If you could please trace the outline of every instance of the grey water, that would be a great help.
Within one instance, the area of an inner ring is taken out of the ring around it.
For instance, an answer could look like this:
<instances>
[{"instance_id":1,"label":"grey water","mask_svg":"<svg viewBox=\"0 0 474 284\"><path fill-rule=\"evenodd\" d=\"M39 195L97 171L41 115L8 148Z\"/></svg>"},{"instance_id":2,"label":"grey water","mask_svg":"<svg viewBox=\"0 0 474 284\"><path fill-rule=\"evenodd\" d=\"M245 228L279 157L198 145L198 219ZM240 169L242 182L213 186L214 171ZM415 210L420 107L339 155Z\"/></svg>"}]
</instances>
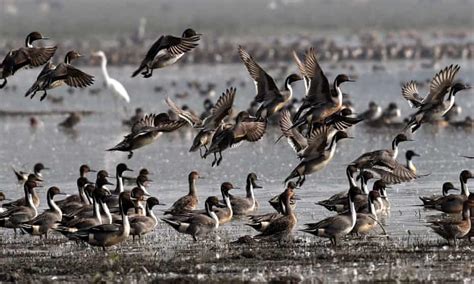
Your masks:
<instances>
[{"instance_id":1,"label":"grey water","mask_svg":"<svg viewBox=\"0 0 474 284\"><path fill-rule=\"evenodd\" d=\"M256 196L260 204L259 212L272 212L267 200L284 190L282 181L299 161L284 139L275 145L280 130L271 127L261 141L225 151L222 164L216 168L211 168L211 157L204 161L197 153L188 153L195 130L188 128L178 132L164 135L153 144L136 151L133 159L127 160L127 153L104 151L119 142L129 129L120 122L131 115L136 107L143 107L146 112L162 112L168 110L164 100L168 96L200 113L204 98L194 91L189 91L186 82L193 80L203 83L216 82L216 95L211 99L216 100L219 94L225 90L227 79L236 78L237 95L235 104L238 109L246 109L255 94L253 83L242 65L193 65L184 67L174 66L164 70L157 70L151 79L130 78L133 67L109 67L110 76L122 82L130 94L131 103L127 105L112 98L111 94L104 90L97 95L91 95L88 90L76 90L70 95L65 88L50 91L50 95L65 97L62 105L40 102L38 98L31 100L22 96L35 79L39 69L22 71L8 81L11 86L16 85L16 90L0 91L0 110L44 111L57 110L91 110L97 113L85 117L74 131L63 131L56 126L66 116L56 115L39 116L45 125L37 129L30 129L27 116L0 117L0 189L11 199L22 197L23 191L16 181L11 168L31 169L34 163L41 161L52 170L45 171L45 189L39 190L42 197L41 209L46 207L44 190L55 184L68 193L75 193L79 166L85 162L95 169L105 169L114 174L116 164L124 162L137 172L142 166L151 169L153 182L149 190L163 202L169 205L187 192L187 174L195 169L207 178L198 181L197 187L202 207L204 198L211 195L220 196L219 186L222 182L229 181L241 188L232 193L243 196L246 174L256 172L263 189L256 189ZM401 153L411 148L421 155L414 161L419 173L429 175L409 183L392 186L388 192L392 207L391 215L384 220L388 235L401 237L412 234L435 238L426 225L426 217L439 213L421 209L419 195L440 194L443 181L452 181L459 188L459 173L464 169L473 169L474 162L459 155L474 155L473 133L459 129L424 127L416 133L415 141L401 144ZM390 147L391 140L397 133L397 129L383 128L370 128L361 123L352 130L352 134L356 139L342 141L332 162L323 170L307 177L305 185L296 193L301 198L296 206L299 225L319 220L335 214L313 203L349 188L345 173L346 165L366 151ZM457 62L442 62L433 69L422 69L418 67L421 62L402 61L385 63L386 71L372 72L370 62L354 62L355 70L348 74L357 75L357 82L343 85L344 92L348 92L357 112L363 112L371 99L384 107L393 101L401 107L403 117L411 113L400 94L400 83L413 79L423 81L431 78L443 65ZM254 233L239 221L219 227L219 233L234 239L241 235ZM457 95L457 102L463 107L462 120L467 115L473 115L474 100L472 91ZM474 76L473 62L463 61L459 78L472 84ZM93 88L102 88L102 74L100 68L83 68L97 77ZM339 66L327 72L332 79L338 72L349 72ZM301 98L304 92L301 84L295 88L296 97ZM176 99L175 94L188 91L190 95L183 99ZM163 87L164 91L158 94L153 90L158 86ZM154 233L159 234L166 225L162 224ZM423 95L427 93L427 87L419 89ZM269 73L273 75L279 72L270 68ZM404 155L400 154L399 160L404 163ZM246 86L239 85L240 81L246 81ZM276 84L282 85L281 78ZM296 232L300 237L304 233Z\"/></svg>"}]
</instances>

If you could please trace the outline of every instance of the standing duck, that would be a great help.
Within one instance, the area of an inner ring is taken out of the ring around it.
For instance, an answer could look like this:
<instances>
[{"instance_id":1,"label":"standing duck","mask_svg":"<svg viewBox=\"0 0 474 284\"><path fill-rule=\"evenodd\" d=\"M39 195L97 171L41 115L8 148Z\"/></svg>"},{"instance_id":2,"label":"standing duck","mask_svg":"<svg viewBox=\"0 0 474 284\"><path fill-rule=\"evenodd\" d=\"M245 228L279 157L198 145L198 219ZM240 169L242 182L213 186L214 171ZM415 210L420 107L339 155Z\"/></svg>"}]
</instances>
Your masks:
<instances>
[{"instance_id":1,"label":"standing duck","mask_svg":"<svg viewBox=\"0 0 474 284\"><path fill-rule=\"evenodd\" d=\"M38 32L32 32L26 37L25 42L25 47L14 50L9 51L6 56L0 64L0 79L3 79L3 81L0 85L0 89L4 87L7 83L7 77L12 76L19 70L25 67L33 68L34 67L38 67L48 62L53 56L57 48L56 46L52 47L34 47L33 44L34 41L47 39L49 38L45 37Z\"/></svg>"},{"instance_id":2,"label":"standing duck","mask_svg":"<svg viewBox=\"0 0 474 284\"><path fill-rule=\"evenodd\" d=\"M292 83L303 79L298 74L290 74L285 80L284 86L283 90L279 90L271 76L263 70L247 52L240 45L238 49L239 55L255 84L257 93L254 101L261 104L255 115L258 119L264 120L281 110L289 102L293 96Z\"/></svg>"},{"instance_id":3,"label":"standing duck","mask_svg":"<svg viewBox=\"0 0 474 284\"><path fill-rule=\"evenodd\" d=\"M470 209L472 205L472 201L466 199L462 204L462 220L448 220L433 222L430 226L433 230L436 233L447 240L448 240L448 244L452 239L455 246L457 246L458 240L464 237L468 234L471 229Z\"/></svg>"},{"instance_id":4,"label":"standing duck","mask_svg":"<svg viewBox=\"0 0 474 284\"><path fill-rule=\"evenodd\" d=\"M167 113L161 113L157 115L153 114L145 115L142 119L133 125L130 134L126 135L122 141L112 148L111 148L106 151L116 151L129 152L128 159L133 158L133 150L135 150L150 144L154 142L162 133L175 131L185 125L186 122L182 120L175 121L170 119Z\"/></svg>"},{"instance_id":5,"label":"standing duck","mask_svg":"<svg viewBox=\"0 0 474 284\"><path fill-rule=\"evenodd\" d=\"M56 66L51 63L45 66L30 89L26 92L25 97L33 98L38 91L43 91L44 93L40 99L41 102L47 97L47 90L59 87L65 84L74 88L84 88L93 84L94 80L94 77L82 71L71 65L71 61L82 56L78 52L73 50L68 52L65 57L64 62L59 64Z\"/></svg>"},{"instance_id":6,"label":"standing duck","mask_svg":"<svg viewBox=\"0 0 474 284\"><path fill-rule=\"evenodd\" d=\"M348 199L350 211L349 212L330 217L316 223L305 224L307 228L306 228L301 231L308 233L321 237L325 237L330 239L333 245L337 245L338 240L348 234L352 231L356 223L357 215L354 204L355 197L359 193L360 189L356 187L351 187L349 190Z\"/></svg>"},{"instance_id":7,"label":"standing duck","mask_svg":"<svg viewBox=\"0 0 474 284\"><path fill-rule=\"evenodd\" d=\"M226 207L219 203L219 199L215 196L211 196L206 199L205 206L206 214L193 214L186 218L178 220L171 218L165 219L161 219L172 227L177 231L181 233L188 234L192 236L194 241L197 241L197 237L206 235L215 230L219 227L219 221L218 217L214 211L213 212L213 207Z\"/></svg>"},{"instance_id":8,"label":"standing duck","mask_svg":"<svg viewBox=\"0 0 474 284\"><path fill-rule=\"evenodd\" d=\"M139 216L137 215L130 218L130 235L132 235L134 241L136 236L141 240L141 236L153 231L156 226L158 222L157 218L154 214L152 210L154 206L158 205L162 205L156 197L151 197L146 200L146 212L145 216Z\"/></svg>"},{"instance_id":9,"label":"standing duck","mask_svg":"<svg viewBox=\"0 0 474 284\"><path fill-rule=\"evenodd\" d=\"M247 215L257 210L258 206L258 202L255 198L254 189L257 188L263 188L255 182L258 180L256 173L249 173L246 180L246 197L241 197L230 195L230 200L235 216L243 215Z\"/></svg>"},{"instance_id":10,"label":"standing duck","mask_svg":"<svg viewBox=\"0 0 474 284\"><path fill-rule=\"evenodd\" d=\"M186 53L198 46L198 42L200 39L201 34L197 34L193 29L189 28L183 32L182 37L176 37L171 35L161 36L151 47L137 70L133 72L132 77L134 77L141 73L145 79L152 76L154 68L155 69L166 67L175 63Z\"/></svg>"},{"instance_id":11,"label":"standing duck","mask_svg":"<svg viewBox=\"0 0 474 284\"><path fill-rule=\"evenodd\" d=\"M198 203L198 199L196 189L196 183L197 179L201 178L198 172L192 171L188 177L189 186L189 190L188 194L180 198L176 201L173 204L169 209L165 211L165 215L169 214L174 215L182 214L193 210L197 208Z\"/></svg>"},{"instance_id":12,"label":"standing duck","mask_svg":"<svg viewBox=\"0 0 474 284\"><path fill-rule=\"evenodd\" d=\"M54 196L62 194L59 188L53 186L48 189L47 194L47 201L49 208L39 215L30 221L25 224L20 225L21 230L30 234L31 235L37 235L41 237L44 235L46 239L50 230L55 228L62 219L62 212L54 200Z\"/></svg>"},{"instance_id":13,"label":"standing duck","mask_svg":"<svg viewBox=\"0 0 474 284\"><path fill-rule=\"evenodd\" d=\"M374 203L377 198L380 198L380 194L376 191L371 191L368 196L367 213L362 212L358 212L356 216L356 222L351 232L352 233L357 235L362 234L366 234L373 230L377 224L377 220L378 220Z\"/></svg>"},{"instance_id":14,"label":"standing duck","mask_svg":"<svg viewBox=\"0 0 474 284\"><path fill-rule=\"evenodd\" d=\"M127 164L121 163L116 166L116 187L111 196L110 197L106 199L106 203L109 208L116 207L118 207L118 198L120 194L124 191L124 186L123 175L125 171L134 171L126 165Z\"/></svg>"}]
</instances>

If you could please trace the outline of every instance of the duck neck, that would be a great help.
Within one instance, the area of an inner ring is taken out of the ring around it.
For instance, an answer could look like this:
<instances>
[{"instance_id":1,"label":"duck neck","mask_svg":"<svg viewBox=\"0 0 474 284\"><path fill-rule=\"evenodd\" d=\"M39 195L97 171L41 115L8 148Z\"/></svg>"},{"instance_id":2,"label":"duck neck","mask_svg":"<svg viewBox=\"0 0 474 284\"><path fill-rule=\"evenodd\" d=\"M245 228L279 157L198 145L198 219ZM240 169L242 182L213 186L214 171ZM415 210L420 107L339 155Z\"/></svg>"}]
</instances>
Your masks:
<instances>
[{"instance_id":1,"label":"duck neck","mask_svg":"<svg viewBox=\"0 0 474 284\"><path fill-rule=\"evenodd\" d=\"M146 208L147 206L142 203L144 202L140 201L139 201L135 209L135 213L139 215L143 215L142 216L146 214Z\"/></svg>"},{"instance_id":2,"label":"duck neck","mask_svg":"<svg viewBox=\"0 0 474 284\"><path fill-rule=\"evenodd\" d=\"M33 43L33 41L30 36L27 36L25 40L25 46L28 48L33 48L32 41Z\"/></svg>"},{"instance_id":3,"label":"duck neck","mask_svg":"<svg viewBox=\"0 0 474 284\"><path fill-rule=\"evenodd\" d=\"M90 203L86 195L84 190L84 186L78 186L79 195L81 202L82 203L87 205L91 204Z\"/></svg>"},{"instance_id":4,"label":"duck neck","mask_svg":"<svg viewBox=\"0 0 474 284\"><path fill-rule=\"evenodd\" d=\"M54 200L54 196L53 196L50 194L48 194L47 197L47 202L50 210L56 212L59 216L59 220L63 219L62 218L62 212L61 210L55 202Z\"/></svg>"},{"instance_id":5,"label":"duck neck","mask_svg":"<svg viewBox=\"0 0 474 284\"><path fill-rule=\"evenodd\" d=\"M210 218L211 217L214 221L216 230L219 226L219 221L218 217L215 212L212 211L212 206L206 203L205 206L206 212Z\"/></svg>"},{"instance_id":6,"label":"duck neck","mask_svg":"<svg viewBox=\"0 0 474 284\"><path fill-rule=\"evenodd\" d=\"M447 98L448 104L446 110L444 111L442 115L444 116L453 106L455 102L455 93L453 89L451 87L451 90L449 94L448 99Z\"/></svg>"},{"instance_id":7,"label":"duck neck","mask_svg":"<svg viewBox=\"0 0 474 284\"><path fill-rule=\"evenodd\" d=\"M412 159L407 158L407 168L411 171L415 173L416 172L416 168L413 163Z\"/></svg>"},{"instance_id":8,"label":"duck neck","mask_svg":"<svg viewBox=\"0 0 474 284\"><path fill-rule=\"evenodd\" d=\"M333 84L333 86L335 93L333 96L333 100L339 104L342 104L343 99L342 90L341 91L339 83L336 79Z\"/></svg>"},{"instance_id":9,"label":"duck neck","mask_svg":"<svg viewBox=\"0 0 474 284\"><path fill-rule=\"evenodd\" d=\"M231 204L229 194L223 190L221 192L223 197L224 203L225 201L226 206L230 212L230 217L234 216L233 215L232 205Z\"/></svg>"},{"instance_id":10,"label":"duck neck","mask_svg":"<svg viewBox=\"0 0 474 284\"><path fill-rule=\"evenodd\" d=\"M285 84L285 89L289 92L289 96L288 96L287 100L290 100L293 96L293 90L291 85L288 80L287 80Z\"/></svg>"},{"instance_id":11,"label":"duck neck","mask_svg":"<svg viewBox=\"0 0 474 284\"><path fill-rule=\"evenodd\" d=\"M377 221L377 217L374 204L371 199L372 198L368 198L368 203L369 213L374 216Z\"/></svg>"},{"instance_id":12,"label":"duck neck","mask_svg":"<svg viewBox=\"0 0 474 284\"><path fill-rule=\"evenodd\" d=\"M106 216L108 220L107 219L108 223L108 224L112 224L112 216L108 207L107 204L101 201L99 201L100 205L100 206L102 209L102 210Z\"/></svg>"},{"instance_id":13,"label":"duck neck","mask_svg":"<svg viewBox=\"0 0 474 284\"><path fill-rule=\"evenodd\" d=\"M253 181L249 179L247 182L246 189L246 197L252 201L252 211L255 208L256 202L254 194L254 188Z\"/></svg>"},{"instance_id":14,"label":"duck neck","mask_svg":"<svg viewBox=\"0 0 474 284\"><path fill-rule=\"evenodd\" d=\"M470 193L470 192L467 185L467 180L466 180L461 177L460 179L461 187L461 194L467 196L465 197L469 197Z\"/></svg>"},{"instance_id":15,"label":"duck neck","mask_svg":"<svg viewBox=\"0 0 474 284\"><path fill-rule=\"evenodd\" d=\"M354 187L357 186L355 181L353 177L353 173L348 169L347 168L346 173L347 177L350 185L350 187Z\"/></svg>"},{"instance_id":16,"label":"duck neck","mask_svg":"<svg viewBox=\"0 0 474 284\"><path fill-rule=\"evenodd\" d=\"M189 191L188 195L192 196L196 196L196 179L195 179L191 177L189 180Z\"/></svg>"},{"instance_id":17,"label":"duck neck","mask_svg":"<svg viewBox=\"0 0 474 284\"><path fill-rule=\"evenodd\" d=\"M153 211L151 207L147 205L146 208L146 216L150 218L154 221L155 227L156 225L158 221L158 220Z\"/></svg>"},{"instance_id":18,"label":"duck neck","mask_svg":"<svg viewBox=\"0 0 474 284\"><path fill-rule=\"evenodd\" d=\"M400 143L396 140L398 139L394 139L392 142L393 157L391 158L395 159L397 158L399 150L398 147L398 143Z\"/></svg>"},{"instance_id":19,"label":"duck neck","mask_svg":"<svg viewBox=\"0 0 474 284\"><path fill-rule=\"evenodd\" d=\"M128 210L125 209L122 203L124 201L120 200L119 201L119 207L122 218L122 236L126 238L127 237L129 236L130 232L130 225L127 213Z\"/></svg>"},{"instance_id":20,"label":"duck neck","mask_svg":"<svg viewBox=\"0 0 474 284\"><path fill-rule=\"evenodd\" d=\"M361 177L361 187L364 193L364 194L368 195L369 193L369 191L367 185L367 181L362 175Z\"/></svg>"},{"instance_id":21,"label":"duck neck","mask_svg":"<svg viewBox=\"0 0 474 284\"><path fill-rule=\"evenodd\" d=\"M116 190L115 188L114 194L118 195L124 191L124 189L122 173L117 173L116 179L117 185Z\"/></svg>"},{"instance_id":22,"label":"duck neck","mask_svg":"<svg viewBox=\"0 0 474 284\"><path fill-rule=\"evenodd\" d=\"M96 199L97 198L93 198L93 217L97 219L100 224L104 224L102 222L102 217L101 217L99 205Z\"/></svg>"},{"instance_id":23,"label":"duck neck","mask_svg":"<svg viewBox=\"0 0 474 284\"><path fill-rule=\"evenodd\" d=\"M353 228L355 225L356 221L356 217L357 213L355 207L354 202L350 196L349 198L349 203L351 218L351 227Z\"/></svg>"},{"instance_id":24,"label":"duck neck","mask_svg":"<svg viewBox=\"0 0 474 284\"><path fill-rule=\"evenodd\" d=\"M471 220L470 215L470 210L469 206L465 206L464 205L462 214L463 220L467 221L466 220L470 223Z\"/></svg>"},{"instance_id":25,"label":"duck neck","mask_svg":"<svg viewBox=\"0 0 474 284\"><path fill-rule=\"evenodd\" d=\"M290 203L291 203L291 198L289 196L285 196L285 199L283 204L285 205L285 210L284 214L288 216L291 215L293 215L293 210Z\"/></svg>"}]
</instances>

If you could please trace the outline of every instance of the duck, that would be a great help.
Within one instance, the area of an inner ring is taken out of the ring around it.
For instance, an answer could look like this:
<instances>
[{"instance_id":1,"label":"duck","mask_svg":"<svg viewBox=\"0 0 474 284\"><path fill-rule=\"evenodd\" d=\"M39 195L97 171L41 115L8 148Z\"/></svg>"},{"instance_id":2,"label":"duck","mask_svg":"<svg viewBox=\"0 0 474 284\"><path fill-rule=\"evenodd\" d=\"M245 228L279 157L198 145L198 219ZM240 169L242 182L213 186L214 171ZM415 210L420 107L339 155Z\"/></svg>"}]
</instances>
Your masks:
<instances>
[{"instance_id":1,"label":"duck","mask_svg":"<svg viewBox=\"0 0 474 284\"><path fill-rule=\"evenodd\" d=\"M82 115L78 112L71 112L62 122L57 125L63 129L74 129L75 126L80 123L82 119Z\"/></svg>"},{"instance_id":2,"label":"duck","mask_svg":"<svg viewBox=\"0 0 474 284\"><path fill-rule=\"evenodd\" d=\"M30 89L26 92L25 97L33 98L38 91L43 91L43 94L40 99L41 102L47 97L47 90L59 87L65 84L74 88L84 88L90 86L94 83L94 76L88 74L71 65L71 61L81 57L80 53L74 50L70 50L66 55L63 63L61 63L56 66L50 62L45 66Z\"/></svg>"},{"instance_id":3,"label":"duck","mask_svg":"<svg viewBox=\"0 0 474 284\"><path fill-rule=\"evenodd\" d=\"M4 80L0 85L0 89L6 86L8 77L14 75L19 70L25 67L33 68L41 66L47 63L55 54L57 46L49 47L34 47L33 42L40 40L45 40L49 38L44 36L39 32L36 31L29 33L25 40L25 47L9 51L6 56L0 64L0 71L1 69L0 78Z\"/></svg>"},{"instance_id":4,"label":"duck","mask_svg":"<svg viewBox=\"0 0 474 284\"><path fill-rule=\"evenodd\" d=\"M26 223L34 219L38 215L37 208L34 204L32 196L34 189L41 186L37 181L33 180L27 180L24 185L24 188L26 204L13 207L4 212L0 214L0 227L9 228L13 228L16 236L16 229L20 227L21 224Z\"/></svg>"},{"instance_id":5,"label":"duck","mask_svg":"<svg viewBox=\"0 0 474 284\"><path fill-rule=\"evenodd\" d=\"M129 152L128 159L132 158L135 150L143 147L152 143L161 136L162 133L175 131L185 125L186 122L182 120L171 120L167 113L162 113L158 114L153 114L145 115L141 120L134 124L131 130L131 133L125 136L124 139L115 146L106 151L116 151Z\"/></svg>"},{"instance_id":6,"label":"duck","mask_svg":"<svg viewBox=\"0 0 474 284\"><path fill-rule=\"evenodd\" d=\"M238 51L239 55L251 77L254 81L256 88L256 96L253 100L261 105L256 112L255 115L257 119L264 120L270 117L285 107L292 98L293 94L292 84L303 79L302 77L296 74L291 74L286 77L283 90L281 90L277 87L273 78L259 66L248 52L241 46L239 46Z\"/></svg>"},{"instance_id":7,"label":"duck","mask_svg":"<svg viewBox=\"0 0 474 284\"><path fill-rule=\"evenodd\" d=\"M197 171L192 171L188 176L189 190L188 194L180 198L176 201L173 204L169 209L164 212L165 215L169 214L173 215L177 215L185 213L193 210L197 208L198 203L198 199L196 189L196 181L201 178L202 178Z\"/></svg>"},{"instance_id":8,"label":"duck","mask_svg":"<svg viewBox=\"0 0 474 284\"><path fill-rule=\"evenodd\" d=\"M116 167L116 176L115 174L116 180L116 186L115 190L111 192L111 196L105 200L105 202L109 208L116 207L118 207L118 198L120 194L120 193L124 191L124 185L123 176L124 172L129 171L134 171L128 167L125 163L119 163Z\"/></svg>"},{"instance_id":9,"label":"duck","mask_svg":"<svg viewBox=\"0 0 474 284\"><path fill-rule=\"evenodd\" d=\"M267 231L271 223L283 216L287 216L287 205L290 207L291 212L294 212L295 205L291 205L291 201L296 202L295 199L294 190L298 188L295 182L289 181L285 189L279 196L279 203L277 212L257 215L250 215L249 219L252 223L245 224L262 233L267 232L266 234L273 235L268 233L273 232L279 231L274 228L268 231ZM284 222L294 223L293 217L288 216ZM286 203L286 199L289 195L289 204ZM277 222L275 224L271 226L276 226ZM281 221L278 221L281 226ZM292 224L296 226L296 223ZM283 226L279 227L283 229Z\"/></svg>"},{"instance_id":10,"label":"duck","mask_svg":"<svg viewBox=\"0 0 474 284\"><path fill-rule=\"evenodd\" d=\"M32 174L34 174L37 179L43 179L42 173L40 173L44 170L49 170L49 168L45 167L43 163L36 163L33 168L33 170ZM13 166L12 169L19 183L23 183L27 180L30 173L18 170L16 170Z\"/></svg>"},{"instance_id":11,"label":"duck","mask_svg":"<svg viewBox=\"0 0 474 284\"><path fill-rule=\"evenodd\" d=\"M342 202L348 203L347 202L347 197L348 192L349 191L345 190L344 191L336 193L329 198L328 199L316 202L315 204L320 205L324 207L330 211L332 207L333 208L334 204L342 204ZM357 169L353 166L350 165L346 167L346 174L349 184L349 188L353 187L357 187L356 181L354 177L354 175L357 171ZM363 181L362 179L361 182Z\"/></svg>"},{"instance_id":12,"label":"duck","mask_svg":"<svg viewBox=\"0 0 474 284\"><path fill-rule=\"evenodd\" d=\"M83 206L91 204L89 198L86 193L85 188L89 183L86 177L79 177L76 182L78 190L78 194L71 195L64 199L59 201L55 202L65 215L68 215L82 208Z\"/></svg>"},{"instance_id":13,"label":"duck","mask_svg":"<svg viewBox=\"0 0 474 284\"><path fill-rule=\"evenodd\" d=\"M328 238L330 239L332 245L337 246L338 240L351 232L355 226L357 219L357 214L355 209L354 200L356 196L361 190L357 187L351 187L348 194L349 212L344 213L333 216L316 223L311 223L305 224L306 228L301 231L312 234L316 236Z\"/></svg>"},{"instance_id":14,"label":"duck","mask_svg":"<svg viewBox=\"0 0 474 284\"><path fill-rule=\"evenodd\" d=\"M253 117L246 111L240 111L237 116L233 125L223 125L217 129L212 138L211 144L203 156L203 159L212 154L214 155L214 160L211 165L213 166L219 166L222 160L222 152L228 148L235 147L244 141L251 142L256 142L260 140L266 132L267 122L258 120L257 118ZM217 154L219 154L219 158L217 158Z\"/></svg>"},{"instance_id":15,"label":"duck","mask_svg":"<svg viewBox=\"0 0 474 284\"><path fill-rule=\"evenodd\" d=\"M231 182L225 182L221 184L221 193L223 198L224 204L227 206L224 208L215 208L214 211L216 214L219 220L219 225L222 225L231 221L234 215L233 206L231 202L229 191L235 188L234 187Z\"/></svg>"},{"instance_id":16,"label":"duck","mask_svg":"<svg viewBox=\"0 0 474 284\"><path fill-rule=\"evenodd\" d=\"M368 213L358 212L356 216L356 222L351 232L353 234L359 235L360 234L366 234L373 230L376 227L378 219L374 203L377 199L381 197L377 191L371 191L368 196L367 200L368 204L367 203Z\"/></svg>"},{"instance_id":17,"label":"duck","mask_svg":"<svg viewBox=\"0 0 474 284\"><path fill-rule=\"evenodd\" d=\"M439 210L445 213L459 213L463 211L463 204L468 198L470 194L467 184L468 179L474 178L474 176L472 172L468 170L463 170L460 174L461 191L460 194L452 195L448 195L439 199L435 204L434 207L437 210Z\"/></svg>"},{"instance_id":18,"label":"duck","mask_svg":"<svg viewBox=\"0 0 474 284\"><path fill-rule=\"evenodd\" d=\"M314 124L323 124L326 118L342 110L343 104L342 92L340 88L340 85L345 82L355 82L348 75L344 74L337 75L331 87L327 78L319 65L314 48L311 47L306 53L304 63L303 65L294 51L293 56L301 73L305 79L306 93L303 102L297 111L294 117L294 125L301 125L307 123L310 127ZM305 110L307 110L305 114L301 116Z\"/></svg>"},{"instance_id":19,"label":"duck","mask_svg":"<svg viewBox=\"0 0 474 284\"><path fill-rule=\"evenodd\" d=\"M234 215L238 216L247 215L251 213L256 211L258 207L258 202L255 198L254 189L258 188L262 188L262 186L258 185L256 182L258 179L256 174L252 172L247 175L246 182L246 197L240 197L232 195L229 195Z\"/></svg>"},{"instance_id":20,"label":"duck","mask_svg":"<svg viewBox=\"0 0 474 284\"><path fill-rule=\"evenodd\" d=\"M161 219L166 223L178 232L191 235L194 241L198 241L197 237L205 236L219 228L219 221L218 217L214 211L213 212L213 207L218 207L222 208L226 205L220 205L218 197L214 196L206 198L205 206L206 214L194 214L185 219L177 220L171 218L167 218Z\"/></svg>"},{"instance_id":21,"label":"duck","mask_svg":"<svg viewBox=\"0 0 474 284\"><path fill-rule=\"evenodd\" d=\"M458 243L458 240L466 236L470 232L471 228L470 208L472 207L471 201L466 199L462 204L462 220L451 220L437 221L430 224L429 227L437 234L447 240L449 245L452 239L456 247Z\"/></svg>"},{"instance_id":22,"label":"duck","mask_svg":"<svg viewBox=\"0 0 474 284\"><path fill-rule=\"evenodd\" d=\"M364 153L350 164L359 169L373 172L388 184L393 184L410 181L416 179L418 176L396 160L399 151L398 147L401 142L412 141L403 133L399 133L392 141L392 148L390 149L378 150L370 152Z\"/></svg>"},{"instance_id":23,"label":"duck","mask_svg":"<svg viewBox=\"0 0 474 284\"><path fill-rule=\"evenodd\" d=\"M122 176L122 178L125 184L129 185L133 185L136 184L137 178L139 176L143 176L141 175L148 177L148 175L152 175L152 174L147 168L143 168L139 170L139 175L136 177Z\"/></svg>"},{"instance_id":24,"label":"duck","mask_svg":"<svg viewBox=\"0 0 474 284\"><path fill-rule=\"evenodd\" d=\"M294 178L298 178L297 183L296 181L297 186L301 187L305 181L307 175L324 169L334 156L336 150L336 146L338 142L344 139L351 138L345 131L338 131L331 137L329 137L330 131L330 127L323 126L313 130L308 145L303 153L300 155L301 161L285 179L285 183Z\"/></svg>"},{"instance_id":25,"label":"duck","mask_svg":"<svg viewBox=\"0 0 474 284\"><path fill-rule=\"evenodd\" d=\"M16 200L6 203L3 204L2 207L7 208L12 208L20 206L27 206L28 201L26 197L23 197ZM40 204L40 198L36 190L34 190L40 186L36 186L31 189L31 195L32 201L35 207L38 208ZM37 177L33 174L29 174L27 181L29 181L42 182L43 180Z\"/></svg>"},{"instance_id":26,"label":"duck","mask_svg":"<svg viewBox=\"0 0 474 284\"><path fill-rule=\"evenodd\" d=\"M151 47L142 61L138 69L133 72L132 77L136 77L140 72L144 78L151 78L154 69L166 67L175 63L186 53L198 46L201 34L196 33L193 29L189 28L183 32L181 37L178 37L170 35L161 36Z\"/></svg>"},{"instance_id":27,"label":"duck","mask_svg":"<svg viewBox=\"0 0 474 284\"><path fill-rule=\"evenodd\" d=\"M382 116L382 108L376 103L372 101L370 101L367 110L357 115L357 117L366 121L366 122L370 122L374 121L378 119Z\"/></svg>"},{"instance_id":28,"label":"duck","mask_svg":"<svg viewBox=\"0 0 474 284\"><path fill-rule=\"evenodd\" d=\"M402 86L402 96L409 104L411 106L418 109L410 118L404 130L410 129L413 134L423 123L432 121L433 120L439 120L451 109L454 104L456 94L460 91L470 89L469 85L459 82L454 83L455 78L460 69L460 65L451 65L444 68L434 76L430 83L430 92L426 97L422 98L419 94L416 82L412 81ZM447 100L445 100L446 95L448 95Z\"/></svg>"},{"instance_id":29,"label":"duck","mask_svg":"<svg viewBox=\"0 0 474 284\"><path fill-rule=\"evenodd\" d=\"M434 206L438 203L440 199L446 196L448 196L448 192L451 190L457 190L451 182L444 182L442 186L442 195L436 195L436 194L429 196L421 196L419 197L422 202L423 202L423 206L427 208L434 208Z\"/></svg>"},{"instance_id":30,"label":"duck","mask_svg":"<svg viewBox=\"0 0 474 284\"><path fill-rule=\"evenodd\" d=\"M158 205L162 205L158 199L154 197L149 197L146 201L146 212L145 216L141 216L135 215L137 216L130 217L130 233L134 241L137 235L140 240L143 235L150 233L157 226L158 220L152 210L154 206Z\"/></svg>"},{"instance_id":31,"label":"duck","mask_svg":"<svg viewBox=\"0 0 474 284\"><path fill-rule=\"evenodd\" d=\"M49 231L55 228L62 219L62 212L54 200L55 195L65 194L57 187L53 186L48 189L47 194L47 201L49 208L28 222L24 223L19 226L22 231L27 233L31 235L36 235L41 237L44 235L47 239Z\"/></svg>"},{"instance_id":32,"label":"duck","mask_svg":"<svg viewBox=\"0 0 474 284\"><path fill-rule=\"evenodd\" d=\"M170 98L165 99L172 112L182 119L189 123L190 126L194 128L200 129L197 135L194 137L192 145L188 152L194 152L199 149L201 158L203 158L202 148L204 148L206 152L216 130L218 128L222 125L224 120L231 114L236 92L236 88L231 87L227 89L218 99L216 103L211 107L208 114L203 118L198 117L191 112L178 107Z\"/></svg>"},{"instance_id":33,"label":"duck","mask_svg":"<svg viewBox=\"0 0 474 284\"><path fill-rule=\"evenodd\" d=\"M118 244L124 241L129 237L131 228L127 213L129 209L135 207L133 199L128 192L122 192L119 196L119 205L122 222L121 224L104 224L81 230L71 234L72 238L80 240L92 246L102 247L105 252L107 246L108 247Z\"/></svg>"},{"instance_id":34,"label":"duck","mask_svg":"<svg viewBox=\"0 0 474 284\"><path fill-rule=\"evenodd\" d=\"M104 79L104 86L111 92L114 97L122 100L127 103L131 102L130 101L130 97L126 89L123 85L122 83L115 79L110 77L107 70L107 59L105 53L102 51L97 51L92 53L92 56L99 57L101 60L101 67Z\"/></svg>"},{"instance_id":35,"label":"duck","mask_svg":"<svg viewBox=\"0 0 474 284\"><path fill-rule=\"evenodd\" d=\"M417 170L413 162L413 157L417 157L421 156L412 150L407 150L405 154L406 162L406 168L410 170L411 171L416 174Z\"/></svg>"}]
</instances>

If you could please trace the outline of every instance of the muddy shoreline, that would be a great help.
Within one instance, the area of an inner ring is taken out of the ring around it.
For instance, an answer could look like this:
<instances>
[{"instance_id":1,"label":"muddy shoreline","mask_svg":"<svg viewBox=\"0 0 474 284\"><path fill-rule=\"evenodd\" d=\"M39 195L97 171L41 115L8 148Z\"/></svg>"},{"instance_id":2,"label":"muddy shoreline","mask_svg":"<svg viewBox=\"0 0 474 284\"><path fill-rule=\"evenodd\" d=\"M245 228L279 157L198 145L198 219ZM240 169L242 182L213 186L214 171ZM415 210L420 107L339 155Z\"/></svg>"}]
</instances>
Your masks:
<instances>
[{"instance_id":1,"label":"muddy shoreline","mask_svg":"<svg viewBox=\"0 0 474 284\"><path fill-rule=\"evenodd\" d=\"M309 237L296 237L291 241L282 243L264 242L237 243L225 238L203 240L196 243L182 236L167 234L163 237L157 234L150 235L140 243L130 240L120 246L110 248L105 253L99 248L92 248L82 244L76 245L57 235L47 240L24 236L14 239L7 233L3 232L0 246L1 282L67 282L71 281L88 282L106 281L111 282L194 282L256 282L279 281L289 282L380 281L408 281L435 280L442 283L448 281L470 281L474 270L473 253L474 246L465 240L458 248L446 246L445 242L438 240L430 240L425 236L412 236L401 239L378 236L366 238L353 238L346 240L337 247L333 247L325 240Z\"/></svg>"}]
</instances>

